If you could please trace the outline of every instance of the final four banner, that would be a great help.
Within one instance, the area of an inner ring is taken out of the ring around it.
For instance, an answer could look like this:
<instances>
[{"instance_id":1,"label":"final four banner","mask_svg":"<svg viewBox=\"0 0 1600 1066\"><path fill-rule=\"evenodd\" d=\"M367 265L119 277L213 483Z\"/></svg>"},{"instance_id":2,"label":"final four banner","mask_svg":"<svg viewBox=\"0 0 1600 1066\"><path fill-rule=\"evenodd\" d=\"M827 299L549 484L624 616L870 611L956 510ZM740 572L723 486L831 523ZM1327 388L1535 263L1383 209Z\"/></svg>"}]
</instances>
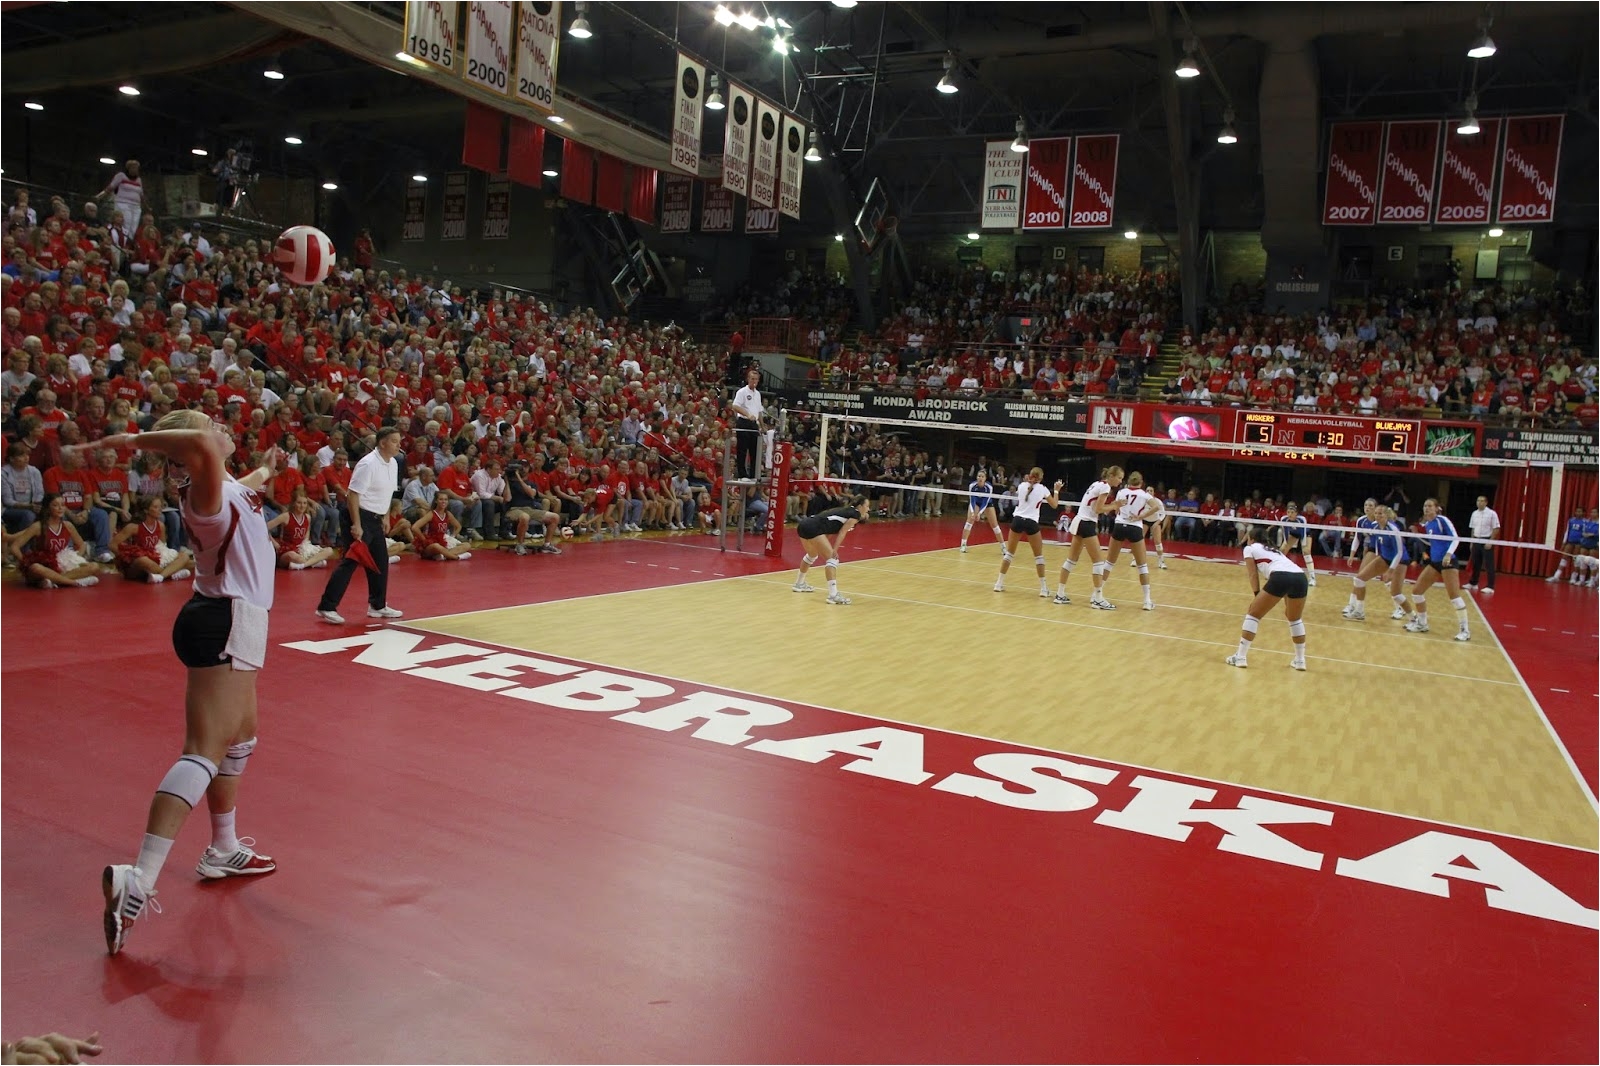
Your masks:
<instances>
[{"instance_id":1,"label":"final four banner","mask_svg":"<svg viewBox=\"0 0 1600 1066\"><path fill-rule=\"evenodd\" d=\"M1377 217L1378 186L1383 163L1383 122L1336 122L1330 132L1329 156L1326 178L1323 225L1373 225Z\"/></svg>"},{"instance_id":2,"label":"final four banner","mask_svg":"<svg viewBox=\"0 0 1600 1066\"><path fill-rule=\"evenodd\" d=\"M1022 184L1024 168L1024 154L1011 151L1011 141L1002 140L986 142L981 227L1015 229L1020 222Z\"/></svg>"},{"instance_id":3,"label":"final four banner","mask_svg":"<svg viewBox=\"0 0 1600 1066\"><path fill-rule=\"evenodd\" d=\"M803 178L806 126L791 116L785 115L783 121L779 199L779 207L782 213L796 220L800 218L801 189Z\"/></svg>"},{"instance_id":4,"label":"final four banner","mask_svg":"<svg viewBox=\"0 0 1600 1066\"><path fill-rule=\"evenodd\" d=\"M1394 121L1386 124L1384 162L1379 194L1378 223L1383 224L1424 224L1432 217L1437 180L1437 163L1442 124L1438 119L1417 121Z\"/></svg>"},{"instance_id":5,"label":"final four banner","mask_svg":"<svg viewBox=\"0 0 1600 1066\"><path fill-rule=\"evenodd\" d=\"M1026 177L1023 199L1023 229L1028 230L1060 230L1066 227L1068 178L1072 138L1033 138L1026 156Z\"/></svg>"},{"instance_id":6,"label":"final four banner","mask_svg":"<svg viewBox=\"0 0 1600 1066\"><path fill-rule=\"evenodd\" d=\"M673 117L671 160L673 166L694 175L699 174L705 67L680 52L678 56L678 64Z\"/></svg>"},{"instance_id":7,"label":"final four banner","mask_svg":"<svg viewBox=\"0 0 1600 1066\"><path fill-rule=\"evenodd\" d=\"M463 67L459 46L460 0L407 0L404 4L404 22L402 52L429 65L452 74L458 73Z\"/></svg>"},{"instance_id":8,"label":"final four banner","mask_svg":"<svg viewBox=\"0 0 1600 1066\"><path fill-rule=\"evenodd\" d=\"M778 155L781 112L775 107L758 97L755 112L753 164L749 198L752 204L760 207L771 208L776 206Z\"/></svg>"},{"instance_id":9,"label":"final four banner","mask_svg":"<svg viewBox=\"0 0 1600 1066\"><path fill-rule=\"evenodd\" d=\"M1120 140L1120 134L1077 136L1068 226L1073 229L1110 228L1114 223L1114 209Z\"/></svg>"},{"instance_id":10,"label":"final four banner","mask_svg":"<svg viewBox=\"0 0 1600 1066\"><path fill-rule=\"evenodd\" d=\"M1547 223L1553 220L1558 168L1564 123L1564 115L1516 116L1506 120L1506 134L1500 162L1500 196L1496 220L1500 223Z\"/></svg>"},{"instance_id":11,"label":"final four banner","mask_svg":"<svg viewBox=\"0 0 1600 1066\"><path fill-rule=\"evenodd\" d=\"M499 93L507 93L512 73L513 25L513 8L509 0L471 0L467 5L467 18L464 36L466 51L465 79Z\"/></svg>"},{"instance_id":12,"label":"final four banner","mask_svg":"<svg viewBox=\"0 0 1600 1066\"><path fill-rule=\"evenodd\" d=\"M1475 136L1446 135L1444 143L1443 162L1434 222L1445 225L1488 225L1492 216L1495 167L1502 123L1501 119L1482 119L1480 123L1480 132Z\"/></svg>"},{"instance_id":13,"label":"final four banner","mask_svg":"<svg viewBox=\"0 0 1600 1066\"><path fill-rule=\"evenodd\" d=\"M561 22L561 4L552 0L520 0L517 4L517 43L512 94L516 98L546 112L554 112L554 95Z\"/></svg>"},{"instance_id":14,"label":"final four banner","mask_svg":"<svg viewBox=\"0 0 1600 1066\"><path fill-rule=\"evenodd\" d=\"M751 147L755 116L754 96L747 90L730 81L725 134L722 187L742 196L750 196Z\"/></svg>"}]
</instances>

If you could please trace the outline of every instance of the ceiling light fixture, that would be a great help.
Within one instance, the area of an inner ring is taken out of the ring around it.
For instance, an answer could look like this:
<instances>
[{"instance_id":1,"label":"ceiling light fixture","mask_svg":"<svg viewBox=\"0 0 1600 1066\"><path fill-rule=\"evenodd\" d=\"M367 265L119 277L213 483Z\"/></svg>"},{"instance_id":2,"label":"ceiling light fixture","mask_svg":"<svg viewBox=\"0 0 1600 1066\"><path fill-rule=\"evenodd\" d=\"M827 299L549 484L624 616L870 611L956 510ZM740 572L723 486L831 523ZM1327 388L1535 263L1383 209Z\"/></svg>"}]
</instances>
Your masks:
<instances>
[{"instance_id":1,"label":"ceiling light fixture","mask_svg":"<svg viewBox=\"0 0 1600 1066\"><path fill-rule=\"evenodd\" d=\"M715 8L713 17L716 23L725 27L732 24L736 21L736 17L725 5L719 4Z\"/></svg>"},{"instance_id":2,"label":"ceiling light fixture","mask_svg":"<svg viewBox=\"0 0 1600 1066\"><path fill-rule=\"evenodd\" d=\"M1199 76L1201 71L1195 57L1198 45L1196 38L1190 38L1186 43L1184 57L1175 70L1176 76L1183 79L1191 79Z\"/></svg>"},{"instance_id":3,"label":"ceiling light fixture","mask_svg":"<svg viewBox=\"0 0 1600 1066\"><path fill-rule=\"evenodd\" d=\"M280 81L285 79L285 74L274 65L263 70L263 77L271 80Z\"/></svg>"},{"instance_id":4,"label":"ceiling light fixture","mask_svg":"<svg viewBox=\"0 0 1600 1066\"><path fill-rule=\"evenodd\" d=\"M834 241L842 243L844 239L844 235L841 233L836 233L834 237Z\"/></svg>"},{"instance_id":5,"label":"ceiling light fixture","mask_svg":"<svg viewBox=\"0 0 1600 1066\"><path fill-rule=\"evenodd\" d=\"M336 191L338 187L337 183L330 181L326 181L321 184L321 189L328 191Z\"/></svg>"},{"instance_id":6,"label":"ceiling light fixture","mask_svg":"<svg viewBox=\"0 0 1600 1066\"><path fill-rule=\"evenodd\" d=\"M568 30L569 36L582 40L591 38L593 33L586 16L587 5L586 0L577 0L575 7L576 15Z\"/></svg>"},{"instance_id":7,"label":"ceiling light fixture","mask_svg":"<svg viewBox=\"0 0 1600 1066\"><path fill-rule=\"evenodd\" d=\"M969 232L966 236L968 240L972 240L974 241L980 239L980 234L977 232Z\"/></svg>"},{"instance_id":8,"label":"ceiling light fixture","mask_svg":"<svg viewBox=\"0 0 1600 1066\"><path fill-rule=\"evenodd\" d=\"M1233 108L1227 108L1224 114L1224 125L1217 137L1217 142L1226 145L1236 144L1239 139L1235 126L1236 117Z\"/></svg>"},{"instance_id":9,"label":"ceiling light fixture","mask_svg":"<svg viewBox=\"0 0 1600 1066\"><path fill-rule=\"evenodd\" d=\"M842 9L850 9L857 6L857 0L832 0L833 6Z\"/></svg>"},{"instance_id":10,"label":"ceiling light fixture","mask_svg":"<svg viewBox=\"0 0 1600 1066\"><path fill-rule=\"evenodd\" d=\"M742 28L748 31L753 31L757 29L761 26L761 22L753 13L745 12L737 16L735 20Z\"/></svg>"},{"instance_id":11,"label":"ceiling light fixture","mask_svg":"<svg viewBox=\"0 0 1600 1066\"><path fill-rule=\"evenodd\" d=\"M416 173L411 176L411 181L419 183L426 183L428 179L426 174L422 173Z\"/></svg>"},{"instance_id":12,"label":"ceiling light fixture","mask_svg":"<svg viewBox=\"0 0 1600 1066\"><path fill-rule=\"evenodd\" d=\"M1481 129L1475 115L1478 104L1478 99L1475 93L1469 95L1465 103L1466 117L1456 129L1457 135L1470 136L1478 134Z\"/></svg>"},{"instance_id":13,"label":"ceiling light fixture","mask_svg":"<svg viewBox=\"0 0 1600 1066\"><path fill-rule=\"evenodd\" d=\"M948 95L959 93L959 87L954 76L955 60L953 53L947 53L943 61L943 75L936 86L936 91Z\"/></svg>"},{"instance_id":14,"label":"ceiling light fixture","mask_svg":"<svg viewBox=\"0 0 1600 1066\"><path fill-rule=\"evenodd\" d=\"M288 135L283 138L285 143L293 146L297 146L303 144L303 140L299 137L294 135Z\"/></svg>"},{"instance_id":15,"label":"ceiling light fixture","mask_svg":"<svg viewBox=\"0 0 1600 1066\"><path fill-rule=\"evenodd\" d=\"M818 148L818 135L816 129L809 130L809 143L808 148L803 158L805 162L810 163L820 162L822 158Z\"/></svg>"},{"instance_id":16,"label":"ceiling light fixture","mask_svg":"<svg viewBox=\"0 0 1600 1066\"><path fill-rule=\"evenodd\" d=\"M1129 240L1135 240L1138 238L1139 234L1137 230L1130 229L1124 232L1124 237Z\"/></svg>"},{"instance_id":17,"label":"ceiling light fixture","mask_svg":"<svg viewBox=\"0 0 1600 1066\"><path fill-rule=\"evenodd\" d=\"M1486 59L1495 55L1497 50L1496 44L1488 34L1488 30L1492 20L1492 16L1485 16L1479 20L1480 34L1468 50L1468 56L1475 59Z\"/></svg>"},{"instance_id":18,"label":"ceiling light fixture","mask_svg":"<svg viewBox=\"0 0 1600 1066\"><path fill-rule=\"evenodd\" d=\"M566 121L564 117L556 114L552 114L548 117L551 122L558 124L565 124Z\"/></svg>"},{"instance_id":19,"label":"ceiling light fixture","mask_svg":"<svg viewBox=\"0 0 1600 1066\"><path fill-rule=\"evenodd\" d=\"M554 169L546 169L542 172L545 177L551 178L555 178L559 176L559 172Z\"/></svg>"},{"instance_id":20,"label":"ceiling light fixture","mask_svg":"<svg viewBox=\"0 0 1600 1066\"><path fill-rule=\"evenodd\" d=\"M208 155L207 149L200 147L195 147L191 149L191 154L200 157L204 157Z\"/></svg>"},{"instance_id":21,"label":"ceiling light fixture","mask_svg":"<svg viewBox=\"0 0 1600 1066\"><path fill-rule=\"evenodd\" d=\"M116 160L108 156L103 156L98 159L101 164L115 166L116 164Z\"/></svg>"},{"instance_id":22,"label":"ceiling light fixture","mask_svg":"<svg viewBox=\"0 0 1600 1066\"><path fill-rule=\"evenodd\" d=\"M131 97L140 95L140 90L136 87L130 84L125 84L120 86L118 91L122 94Z\"/></svg>"},{"instance_id":23,"label":"ceiling light fixture","mask_svg":"<svg viewBox=\"0 0 1600 1066\"><path fill-rule=\"evenodd\" d=\"M719 111L725 109L725 103L720 90L720 80L718 75L714 72L709 75L709 90L705 103L705 109L715 111Z\"/></svg>"},{"instance_id":24,"label":"ceiling light fixture","mask_svg":"<svg viewBox=\"0 0 1600 1066\"><path fill-rule=\"evenodd\" d=\"M35 101L26 101L23 106L29 110L42 112L45 109L42 103Z\"/></svg>"},{"instance_id":25,"label":"ceiling light fixture","mask_svg":"<svg viewBox=\"0 0 1600 1066\"><path fill-rule=\"evenodd\" d=\"M1010 146L1011 151L1019 153L1025 153L1029 151L1029 146L1024 119L1019 117L1015 124L1015 137Z\"/></svg>"},{"instance_id":26,"label":"ceiling light fixture","mask_svg":"<svg viewBox=\"0 0 1600 1066\"><path fill-rule=\"evenodd\" d=\"M425 65L422 60L404 51L395 52L396 59L411 65L420 67Z\"/></svg>"},{"instance_id":27,"label":"ceiling light fixture","mask_svg":"<svg viewBox=\"0 0 1600 1066\"><path fill-rule=\"evenodd\" d=\"M1503 236L1504 230L1499 227L1495 227L1488 230L1488 236L1492 238L1498 238Z\"/></svg>"},{"instance_id":28,"label":"ceiling light fixture","mask_svg":"<svg viewBox=\"0 0 1600 1066\"><path fill-rule=\"evenodd\" d=\"M774 52L780 55L787 55L790 50L790 46L788 40L780 32L773 37L772 48Z\"/></svg>"}]
</instances>

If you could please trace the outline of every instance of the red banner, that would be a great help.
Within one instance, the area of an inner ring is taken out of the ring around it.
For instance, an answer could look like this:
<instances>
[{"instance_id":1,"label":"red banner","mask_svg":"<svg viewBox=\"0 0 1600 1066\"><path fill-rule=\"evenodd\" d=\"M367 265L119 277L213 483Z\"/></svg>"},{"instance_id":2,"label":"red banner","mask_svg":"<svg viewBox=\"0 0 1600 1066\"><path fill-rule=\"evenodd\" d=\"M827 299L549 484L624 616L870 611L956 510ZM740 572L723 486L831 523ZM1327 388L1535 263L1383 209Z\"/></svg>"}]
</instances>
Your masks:
<instances>
[{"instance_id":1,"label":"red banner","mask_svg":"<svg viewBox=\"0 0 1600 1066\"><path fill-rule=\"evenodd\" d=\"M646 225L655 225L656 219L655 207L658 173L654 168L636 166L630 168L631 179L628 215L633 219Z\"/></svg>"},{"instance_id":2,"label":"red banner","mask_svg":"<svg viewBox=\"0 0 1600 1066\"><path fill-rule=\"evenodd\" d=\"M1073 175L1069 226L1073 229L1110 228L1113 224L1118 155L1120 134L1078 136Z\"/></svg>"},{"instance_id":3,"label":"red banner","mask_svg":"<svg viewBox=\"0 0 1600 1066\"><path fill-rule=\"evenodd\" d=\"M469 100L466 105L462 155L462 164L491 173L500 173L504 131L505 114L498 110Z\"/></svg>"},{"instance_id":4,"label":"red banner","mask_svg":"<svg viewBox=\"0 0 1600 1066\"><path fill-rule=\"evenodd\" d=\"M625 165L621 160L603 153L596 153L598 161L595 189L595 206L608 211L622 213L626 207L626 178Z\"/></svg>"},{"instance_id":5,"label":"red banner","mask_svg":"<svg viewBox=\"0 0 1600 1066\"><path fill-rule=\"evenodd\" d=\"M1323 225L1373 225L1377 216L1378 185L1383 159L1383 122L1347 122L1334 124L1331 130L1323 219Z\"/></svg>"},{"instance_id":6,"label":"red banner","mask_svg":"<svg viewBox=\"0 0 1600 1066\"><path fill-rule=\"evenodd\" d=\"M508 176L517 183L537 187L543 184L544 129L530 121L514 117L511 121L511 127L507 167Z\"/></svg>"},{"instance_id":7,"label":"red banner","mask_svg":"<svg viewBox=\"0 0 1600 1066\"><path fill-rule=\"evenodd\" d=\"M703 191L700 231L706 233L732 233L734 228L734 217L735 195L732 190L720 186L706 185Z\"/></svg>"},{"instance_id":8,"label":"red banner","mask_svg":"<svg viewBox=\"0 0 1600 1066\"><path fill-rule=\"evenodd\" d=\"M563 142L562 165L560 179L560 195L567 199L586 204L593 204L594 170L594 154L591 148L569 139Z\"/></svg>"},{"instance_id":9,"label":"red banner","mask_svg":"<svg viewBox=\"0 0 1600 1066\"><path fill-rule=\"evenodd\" d=\"M1035 138L1030 141L1024 184L1023 230L1059 230L1065 228L1067 212L1067 186L1072 138Z\"/></svg>"},{"instance_id":10,"label":"red banner","mask_svg":"<svg viewBox=\"0 0 1600 1066\"><path fill-rule=\"evenodd\" d=\"M660 220L658 229L661 234L687 233L690 228L690 218L692 205L694 180L686 176L666 173L661 180L662 198Z\"/></svg>"},{"instance_id":11,"label":"red banner","mask_svg":"<svg viewBox=\"0 0 1600 1066\"><path fill-rule=\"evenodd\" d=\"M786 514L786 506L790 488L790 471L794 446L792 442L782 441L774 444L769 460L769 468L766 480L766 497L769 507L765 520L765 556L777 558L782 557L782 543Z\"/></svg>"},{"instance_id":12,"label":"red banner","mask_svg":"<svg viewBox=\"0 0 1600 1066\"><path fill-rule=\"evenodd\" d=\"M1437 184L1437 164L1442 123L1438 120L1394 121L1386 124L1384 162L1380 186L1378 220L1380 224L1424 224L1430 220Z\"/></svg>"},{"instance_id":13,"label":"red banner","mask_svg":"<svg viewBox=\"0 0 1600 1066\"><path fill-rule=\"evenodd\" d=\"M1494 172L1502 122L1498 119L1480 119L1480 133L1470 136L1449 133L1445 138L1442 166L1434 221L1439 224L1487 225L1491 219Z\"/></svg>"},{"instance_id":14,"label":"red banner","mask_svg":"<svg viewBox=\"0 0 1600 1066\"><path fill-rule=\"evenodd\" d=\"M1508 118L1499 171L1500 196L1496 218L1498 223L1547 223L1553 220L1560 149L1564 123L1562 114Z\"/></svg>"}]
</instances>

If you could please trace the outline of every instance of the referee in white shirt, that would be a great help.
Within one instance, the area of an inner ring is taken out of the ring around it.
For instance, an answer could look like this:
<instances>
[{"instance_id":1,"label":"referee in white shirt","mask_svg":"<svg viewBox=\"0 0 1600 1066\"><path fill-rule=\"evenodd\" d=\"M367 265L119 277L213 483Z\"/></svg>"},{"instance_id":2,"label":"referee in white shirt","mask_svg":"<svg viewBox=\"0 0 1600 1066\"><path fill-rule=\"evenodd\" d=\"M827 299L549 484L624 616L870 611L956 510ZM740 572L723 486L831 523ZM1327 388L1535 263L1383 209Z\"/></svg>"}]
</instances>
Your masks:
<instances>
[{"instance_id":1,"label":"referee in white shirt","mask_svg":"<svg viewBox=\"0 0 1600 1066\"><path fill-rule=\"evenodd\" d=\"M746 384L736 392L732 404L735 420L737 479L753 479L756 475L756 463L757 443L763 409L761 396L758 387L761 371L753 365L746 372Z\"/></svg>"},{"instance_id":2,"label":"referee in white shirt","mask_svg":"<svg viewBox=\"0 0 1600 1066\"><path fill-rule=\"evenodd\" d=\"M1494 592L1495 575L1494 550L1492 545L1475 543L1470 546L1470 570L1468 579L1464 587L1475 591L1479 585L1480 573L1487 574L1481 591L1486 595ZM1469 524L1472 538L1497 539L1501 528L1500 517L1489 505L1487 497L1480 495L1477 499L1477 507L1470 517Z\"/></svg>"},{"instance_id":3,"label":"referee in white shirt","mask_svg":"<svg viewBox=\"0 0 1600 1066\"><path fill-rule=\"evenodd\" d=\"M402 612L386 605L388 558L385 524L390 502L395 493L398 475L397 455L401 445L400 431L392 425L378 429L375 449L361 458L353 469L347 494L347 502L351 518L350 543L360 540L366 546L377 569L365 569L369 599L368 618L390 619L402 617ZM324 621L335 625L345 623L337 609L356 569L363 565L351 557L348 543L343 560L331 573L315 613Z\"/></svg>"}]
</instances>

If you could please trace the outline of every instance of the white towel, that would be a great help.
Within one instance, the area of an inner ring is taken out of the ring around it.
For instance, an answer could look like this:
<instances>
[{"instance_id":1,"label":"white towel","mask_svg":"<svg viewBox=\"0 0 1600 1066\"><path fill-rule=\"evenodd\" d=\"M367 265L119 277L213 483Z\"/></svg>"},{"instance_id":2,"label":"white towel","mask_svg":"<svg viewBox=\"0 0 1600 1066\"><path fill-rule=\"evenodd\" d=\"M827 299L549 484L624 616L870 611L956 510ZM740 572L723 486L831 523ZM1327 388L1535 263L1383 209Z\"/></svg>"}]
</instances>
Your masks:
<instances>
[{"instance_id":1,"label":"white towel","mask_svg":"<svg viewBox=\"0 0 1600 1066\"><path fill-rule=\"evenodd\" d=\"M267 646L269 611L240 598L233 598L232 603L232 622L229 639L223 653L231 657L233 670L258 670L263 667Z\"/></svg>"}]
</instances>

